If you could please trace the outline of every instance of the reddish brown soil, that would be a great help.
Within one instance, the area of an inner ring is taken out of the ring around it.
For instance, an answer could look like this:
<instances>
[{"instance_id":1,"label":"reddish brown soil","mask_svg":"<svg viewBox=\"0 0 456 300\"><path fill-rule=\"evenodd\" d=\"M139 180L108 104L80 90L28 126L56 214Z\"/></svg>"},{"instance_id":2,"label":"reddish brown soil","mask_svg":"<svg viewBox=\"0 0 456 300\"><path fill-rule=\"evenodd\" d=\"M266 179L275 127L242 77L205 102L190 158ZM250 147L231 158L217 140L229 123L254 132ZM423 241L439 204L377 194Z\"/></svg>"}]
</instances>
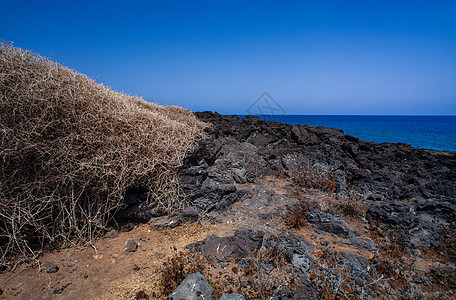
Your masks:
<instances>
[{"instance_id":1,"label":"reddish brown soil","mask_svg":"<svg viewBox=\"0 0 456 300\"><path fill-rule=\"evenodd\" d=\"M3 291L1 299L134 299L135 293L142 290L150 295L158 290L159 271L165 260L175 253L174 248L180 251L193 242L202 240L212 233L222 237L232 235L237 228L246 227L264 231L268 234L299 234L318 247L313 251L317 258L324 242L328 240L329 246L337 250L357 254L369 259L373 257L374 253L363 249L355 248L342 238L327 234L317 233L310 226L293 232L286 228L280 215L286 211L286 206L293 204L297 197L307 197L311 200L319 202L322 207L330 208L337 200L326 194L316 191L296 193L288 180L268 177L263 179L263 183L277 194L276 200L267 207L252 208L249 199L236 203L225 212L217 216L219 223L210 218L204 218L197 222L188 223L176 228L159 230L153 229L147 224L139 224L129 232L121 232L116 238L101 238L86 247L75 247L44 254L38 259L42 266L19 265L14 271L0 273L0 287ZM350 227L356 230L357 234L362 237L369 237L365 220L358 218L345 218ZM419 259L415 264L417 269L425 271L438 264L430 256L428 260ZM44 264L49 261L54 262L61 268L56 273L48 274L44 268ZM128 253L124 251L127 240L135 240L139 246L136 252ZM54 294L55 287L68 284L61 294ZM66 266L70 260L77 261L76 267ZM221 273L216 268L209 271L214 274ZM265 215L270 217L265 219Z\"/></svg>"}]
</instances>

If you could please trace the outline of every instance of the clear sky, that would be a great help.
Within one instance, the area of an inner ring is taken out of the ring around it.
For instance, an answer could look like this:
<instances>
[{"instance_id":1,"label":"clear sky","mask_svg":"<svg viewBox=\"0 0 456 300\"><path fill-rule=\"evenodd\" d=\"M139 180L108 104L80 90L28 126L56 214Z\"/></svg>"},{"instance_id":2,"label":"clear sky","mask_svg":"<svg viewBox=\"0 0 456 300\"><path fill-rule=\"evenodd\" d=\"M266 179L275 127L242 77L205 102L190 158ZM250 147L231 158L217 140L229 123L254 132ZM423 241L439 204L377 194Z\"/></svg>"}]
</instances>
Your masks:
<instances>
[{"instance_id":1,"label":"clear sky","mask_svg":"<svg viewBox=\"0 0 456 300\"><path fill-rule=\"evenodd\" d=\"M120 91L141 96L150 101L166 105L176 104L195 111L210 110L226 114L245 114L248 107L266 90L288 114L435 114L456 115L456 1L190 1L84 1L12 1L0 0L0 39L13 42L16 46L36 51Z\"/></svg>"}]
</instances>

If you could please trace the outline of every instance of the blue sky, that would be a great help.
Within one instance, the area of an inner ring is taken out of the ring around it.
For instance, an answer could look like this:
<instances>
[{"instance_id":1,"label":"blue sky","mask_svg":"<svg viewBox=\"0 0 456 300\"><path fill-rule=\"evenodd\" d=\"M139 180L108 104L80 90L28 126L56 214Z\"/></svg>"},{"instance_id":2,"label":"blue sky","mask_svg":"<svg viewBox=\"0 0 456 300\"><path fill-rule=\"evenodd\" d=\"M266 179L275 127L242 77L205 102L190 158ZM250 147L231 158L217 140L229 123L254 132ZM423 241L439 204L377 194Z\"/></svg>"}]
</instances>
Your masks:
<instances>
[{"instance_id":1,"label":"blue sky","mask_svg":"<svg viewBox=\"0 0 456 300\"><path fill-rule=\"evenodd\" d=\"M141 96L150 101L166 105L176 104L195 111L210 110L226 114L245 114L248 107L266 90L288 114L433 114L456 115L456 1L186 1L4 1L0 3L3 11L0 21L0 39L13 42L16 46L36 51L120 91Z\"/></svg>"}]
</instances>

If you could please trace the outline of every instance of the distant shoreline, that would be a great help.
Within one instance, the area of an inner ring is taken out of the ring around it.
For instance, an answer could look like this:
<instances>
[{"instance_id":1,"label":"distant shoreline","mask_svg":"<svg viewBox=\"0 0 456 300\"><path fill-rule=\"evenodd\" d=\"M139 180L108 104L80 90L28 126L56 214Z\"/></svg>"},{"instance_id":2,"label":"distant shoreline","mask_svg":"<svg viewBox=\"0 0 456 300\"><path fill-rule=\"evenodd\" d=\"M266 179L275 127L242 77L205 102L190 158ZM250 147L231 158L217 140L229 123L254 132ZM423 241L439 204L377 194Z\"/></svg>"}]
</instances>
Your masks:
<instances>
[{"instance_id":1,"label":"distant shoreline","mask_svg":"<svg viewBox=\"0 0 456 300\"><path fill-rule=\"evenodd\" d=\"M378 143L402 143L409 144L414 148L441 151L456 152L456 116L414 116L408 115L404 116L396 115L257 115L261 120L274 121L294 125L299 125L320 126L324 127L342 129L345 134L351 135L363 140ZM237 115L242 118L247 115Z\"/></svg>"}]
</instances>

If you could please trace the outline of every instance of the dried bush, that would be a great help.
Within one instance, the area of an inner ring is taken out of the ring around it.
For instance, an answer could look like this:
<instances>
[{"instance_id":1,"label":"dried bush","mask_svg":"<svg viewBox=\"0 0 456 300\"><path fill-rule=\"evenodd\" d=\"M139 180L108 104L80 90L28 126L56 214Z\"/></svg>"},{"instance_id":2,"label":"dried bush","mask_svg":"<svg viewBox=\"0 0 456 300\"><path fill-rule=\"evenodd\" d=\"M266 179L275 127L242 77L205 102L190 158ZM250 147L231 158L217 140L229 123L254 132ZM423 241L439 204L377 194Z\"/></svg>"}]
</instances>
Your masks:
<instances>
[{"instance_id":1,"label":"dried bush","mask_svg":"<svg viewBox=\"0 0 456 300\"><path fill-rule=\"evenodd\" d=\"M379 247L383 254L387 257L401 261L403 256L407 256L407 250L411 248L410 243L405 233L401 230L390 230L389 235L388 233L389 242L385 242L379 245Z\"/></svg>"},{"instance_id":2,"label":"dried bush","mask_svg":"<svg viewBox=\"0 0 456 300\"><path fill-rule=\"evenodd\" d=\"M189 275L196 272L201 272L208 282L214 289L213 299L219 299L223 293L242 293L247 300L265 299L276 299L283 295L289 294L296 289L296 281L298 276L294 272L293 267L288 264L290 259L288 251L278 247L277 240L267 249L263 248L242 259L243 262L242 267L232 262L226 267L210 265L199 250L192 250L176 251L174 248L174 253L163 265L159 270L159 279L156 284L155 292L151 294L154 299L164 299L171 294L184 279Z\"/></svg>"},{"instance_id":3,"label":"dried bush","mask_svg":"<svg viewBox=\"0 0 456 300\"><path fill-rule=\"evenodd\" d=\"M275 159L271 161L270 162L270 167L273 175L277 178L286 178L286 173L281 159Z\"/></svg>"},{"instance_id":4,"label":"dried bush","mask_svg":"<svg viewBox=\"0 0 456 300\"><path fill-rule=\"evenodd\" d=\"M150 202L154 202L168 210L180 204L176 178L176 171L185 156L194 146L195 140L203 135L204 124L196 119L190 111L175 106L165 107L150 103L138 98L116 92L81 74L31 52L2 43L0 47L0 160L2 164L0 171L0 264L5 264L14 256L36 257L44 245L60 246L79 241L92 239L105 224L121 202L128 187L148 189Z\"/></svg>"},{"instance_id":5,"label":"dried bush","mask_svg":"<svg viewBox=\"0 0 456 300\"><path fill-rule=\"evenodd\" d=\"M441 267L439 268L433 269L431 270L431 274L435 282L441 285L447 289L456 290L456 271L455 269Z\"/></svg>"},{"instance_id":6,"label":"dried bush","mask_svg":"<svg viewBox=\"0 0 456 300\"><path fill-rule=\"evenodd\" d=\"M339 212L343 215L350 218L359 218L365 215L367 211L367 206L361 202L361 194L356 192L350 191L347 197L343 198L337 203L333 203L335 210Z\"/></svg>"},{"instance_id":7,"label":"dried bush","mask_svg":"<svg viewBox=\"0 0 456 300\"><path fill-rule=\"evenodd\" d=\"M307 220L310 213L317 208L317 205L304 200L300 200L300 201L292 206L287 206L287 208L284 219L285 225L289 228L298 229L303 228L309 226L309 224Z\"/></svg>"},{"instance_id":8,"label":"dried bush","mask_svg":"<svg viewBox=\"0 0 456 300\"><path fill-rule=\"evenodd\" d=\"M309 161L303 162L298 169L292 172L291 176L293 183L297 186L307 188L314 188L328 193L332 193L336 192L338 184L340 179L333 167L319 163L314 162L310 159Z\"/></svg>"},{"instance_id":9,"label":"dried bush","mask_svg":"<svg viewBox=\"0 0 456 300\"><path fill-rule=\"evenodd\" d=\"M296 289L297 277L293 268L286 262L289 260L288 253L279 247L275 246L268 249L262 248L255 253L252 257L246 259L247 264L240 276L238 282L235 292L242 294L247 299L280 299L290 292Z\"/></svg>"},{"instance_id":10,"label":"dried bush","mask_svg":"<svg viewBox=\"0 0 456 300\"><path fill-rule=\"evenodd\" d=\"M376 265L371 262L366 266L361 269L357 267L347 259L341 257L337 257L337 252L326 248L317 252L318 263L312 265L311 269L311 273L309 277L313 284L319 299L376 299L381 295L385 295L385 290L384 285L391 278L387 278L382 274L378 275L375 271Z\"/></svg>"},{"instance_id":11,"label":"dried bush","mask_svg":"<svg viewBox=\"0 0 456 300\"><path fill-rule=\"evenodd\" d=\"M202 272L205 268L202 256L198 256L196 252L192 252L188 250L177 252L175 249L173 256L169 258L163 265L160 271L160 278L158 284L159 290L159 295L153 295L162 299L166 297L173 292L182 281L189 275L196 272Z\"/></svg>"},{"instance_id":12,"label":"dried bush","mask_svg":"<svg viewBox=\"0 0 456 300\"><path fill-rule=\"evenodd\" d=\"M456 225L454 219L450 221L452 225L445 226L439 230L439 238L437 244L433 247L436 252L443 255L444 259L448 260L452 262L456 262Z\"/></svg>"}]
</instances>

